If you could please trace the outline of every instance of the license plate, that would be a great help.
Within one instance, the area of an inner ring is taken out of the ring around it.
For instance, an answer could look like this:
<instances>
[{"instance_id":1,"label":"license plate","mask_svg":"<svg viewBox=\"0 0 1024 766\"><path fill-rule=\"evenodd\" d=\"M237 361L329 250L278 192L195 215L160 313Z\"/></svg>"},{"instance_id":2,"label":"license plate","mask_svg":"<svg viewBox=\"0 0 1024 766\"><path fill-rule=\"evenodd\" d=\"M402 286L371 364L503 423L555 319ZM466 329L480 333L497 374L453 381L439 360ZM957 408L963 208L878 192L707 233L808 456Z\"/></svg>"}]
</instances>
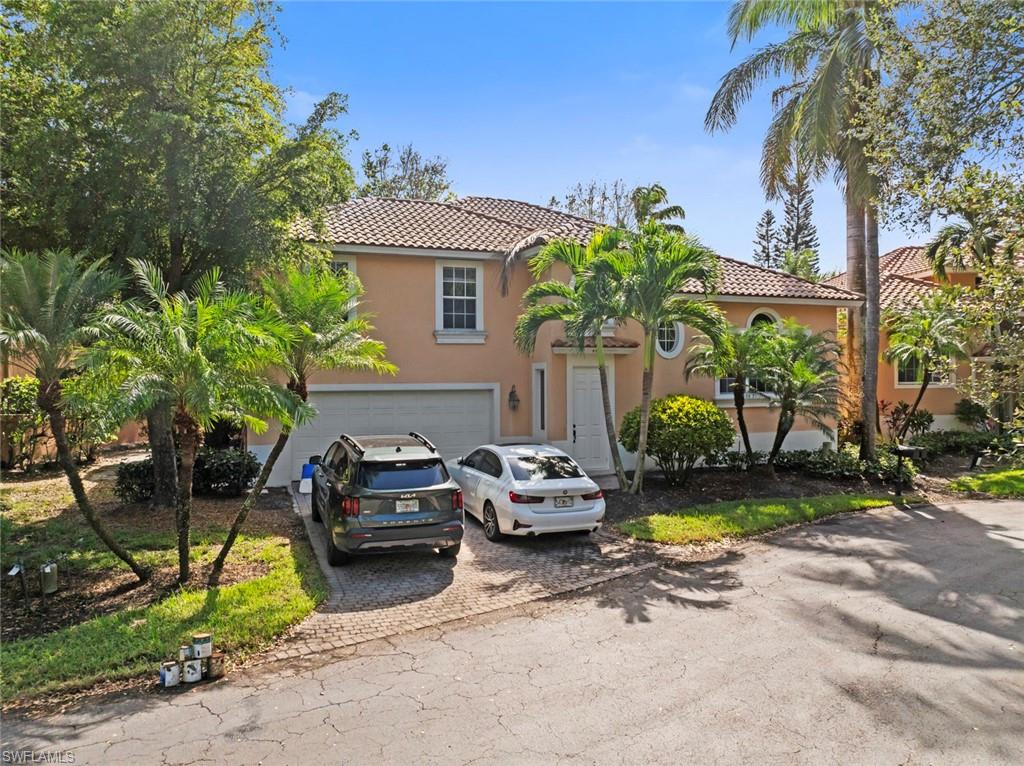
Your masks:
<instances>
[{"instance_id":1,"label":"license plate","mask_svg":"<svg viewBox=\"0 0 1024 766\"><path fill-rule=\"evenodd\" d=\"M418 499L413 499L411 500L397 500L395 510L398 513L402 513L417 512L419 509L419 503Z\"/></svg>"},{"instance_id":2,"label":"license plate","mask_svg":"<svg viewBox=\"0 0 1024 766\"><path fill-rule=\"evenodd\" d=\"M569 507L573 506L573 497L556 497L554 500L554 506L560 508Z\"/></svg>"}]
</instances>

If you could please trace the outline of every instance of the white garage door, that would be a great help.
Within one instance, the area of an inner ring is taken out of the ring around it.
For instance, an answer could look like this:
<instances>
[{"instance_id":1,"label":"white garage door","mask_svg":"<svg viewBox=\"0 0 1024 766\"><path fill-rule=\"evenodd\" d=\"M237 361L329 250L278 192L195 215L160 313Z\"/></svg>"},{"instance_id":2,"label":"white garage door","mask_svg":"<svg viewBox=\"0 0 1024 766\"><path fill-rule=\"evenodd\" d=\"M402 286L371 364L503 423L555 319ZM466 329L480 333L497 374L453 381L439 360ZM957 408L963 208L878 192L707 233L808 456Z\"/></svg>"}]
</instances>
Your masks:
<instances>
[{"instance_id":1,"label":"white garage door","mask_svg":"<svg viewBox=\"0 0 1024 766\"><path fill-rule=\"evenodd\" d=\"M300 477L301 467L311 455L325 453L330 444L343 432L355 435L382 434L403 434L413 431L421 432L435 444L446 459L463 455L478 445L493 441L493 395L491 390L404 390L400 391L335 392L310 392L309 400L319 412L316 420L293 433L291 440L292 452L292 474L295 480Z\"/></svg>"}]
</instances>

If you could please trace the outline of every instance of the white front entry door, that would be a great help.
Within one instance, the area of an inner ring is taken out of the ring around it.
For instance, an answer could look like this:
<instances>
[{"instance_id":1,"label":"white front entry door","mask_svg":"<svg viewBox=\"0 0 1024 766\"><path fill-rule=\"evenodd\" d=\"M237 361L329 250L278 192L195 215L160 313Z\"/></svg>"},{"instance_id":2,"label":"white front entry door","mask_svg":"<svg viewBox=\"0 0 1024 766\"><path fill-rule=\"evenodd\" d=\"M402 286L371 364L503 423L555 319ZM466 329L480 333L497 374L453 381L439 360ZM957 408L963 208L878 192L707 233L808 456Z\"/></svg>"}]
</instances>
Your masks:
<instances>
[{"instance_id":1,"label":"white front entry door","mask_svg":"<svg viewBox=\"0 0 1024 766\"><path fill-rule=\"evenodd\" d=\"M572 386L571 431L569 435L573 456L583 469L589 472L608 471L611 466L603 410L599 372L597 367L575 366L572 370Z\"/></svg>"}]
</instances>

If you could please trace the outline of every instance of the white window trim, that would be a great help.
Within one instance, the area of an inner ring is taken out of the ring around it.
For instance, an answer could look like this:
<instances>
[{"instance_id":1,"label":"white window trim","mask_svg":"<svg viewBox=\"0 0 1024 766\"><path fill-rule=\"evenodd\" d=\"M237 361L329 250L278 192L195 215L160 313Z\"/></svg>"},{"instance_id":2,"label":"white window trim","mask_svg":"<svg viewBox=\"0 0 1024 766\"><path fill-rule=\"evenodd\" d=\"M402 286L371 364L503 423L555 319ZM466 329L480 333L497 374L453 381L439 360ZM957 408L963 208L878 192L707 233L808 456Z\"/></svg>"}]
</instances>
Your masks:
<instances>
[{"instance_id":1,"label":"white window trim","mask_svg":"<svg viewBox=\"0 0 1024 766\"><path fill-rule=\"evenodd\" d=\"M548 366L546 362L532 363L531 374L532 426L532 438L539 441L547 441L550 421L550 391ZM543 372L543 390L538 392L537 381L537 371ZM541 428L540 420L542 420L545 427ZM543 406L543 413L540 411Z\"/></svg>"},{"instance_id":2,"label":"white window trim","mask_svg":"<svg viewBox=\"0 0 1024 766\"><path fill-rule=\"evenodd\" d=\"M665 351L662 347L658 338L658 333L655 334L655 344L658 355L665 359L674 359L680 355L685 344L685 334L684 325L679 322L674 322L677 337L676 346L671 351Z\"/></svg>"},{"instance_id":3,"label":"white window trim","mask_svg":"<svg viewBox=\"0 0 1024 766\"><path fill-rule=\"evenodd\" d=\"M343 253L333 253L331 260L331 264L339 263L343 263L347 264L347 270L358 278L357 263L357 259L355 255ZM354 319L358 314L358 301L354 299L348 313L348 319Z\"/></svg>"},{"instance_id":4,"label":"white window trim","mask_svg":"<svg viewBox=\"0 0 1024 766\"><path fill-rule=\"evenodd\" d=\"M484 327L483 312L483 262L466 260L448 260L436 259L435 264L435 339L438 344L485 344L487 334ZM459 268L474 267L476 271L476 329L472 330L450 329L445 329L443 325L443 270L446 266Z\"/></svg>"},{"instance_id":5,"label":"white window trim","mask_svg":"<svg viewBox=\"0 0 1024 766\"><path fill-rule=\"evenodd\" d=\"M744 407L767 407L770 403L770 399L762 393L749 389L745 392L744 399ZM734 406L735 399L733 391L722 393L720 390L720 382L725 378L714 378L714 400L730 406Z\"/></svg>"},{"instance_id":6,"label":"white window trim","mask_svg":"<svg viewBox=\"0 0 1024 766\"><path fill-rule=\"evenodd\" d=\"M754 318L760 314L767 314L774 317L776 323L781 323L782 319L777 311L768 307L760 307L751 312L746 321L746 327L749 329L752 325Z\"/></svg>"},{"instance_id":7,"label":"white window trim","mask_svg":"<svg viewBox=\"0 0 1024 766\"><path fill-rule=\"evenodd\" d=\"M899 376L899 362L894 360L892 364L893 372L894 387L898 389L904 389L919 390L923 382L901 382ZM951 359L950 366L950 372L948 378L943 382L930 382L927 389L950 389L955 387L956 383L956 367Z\"/></svg>"}]
</instances>

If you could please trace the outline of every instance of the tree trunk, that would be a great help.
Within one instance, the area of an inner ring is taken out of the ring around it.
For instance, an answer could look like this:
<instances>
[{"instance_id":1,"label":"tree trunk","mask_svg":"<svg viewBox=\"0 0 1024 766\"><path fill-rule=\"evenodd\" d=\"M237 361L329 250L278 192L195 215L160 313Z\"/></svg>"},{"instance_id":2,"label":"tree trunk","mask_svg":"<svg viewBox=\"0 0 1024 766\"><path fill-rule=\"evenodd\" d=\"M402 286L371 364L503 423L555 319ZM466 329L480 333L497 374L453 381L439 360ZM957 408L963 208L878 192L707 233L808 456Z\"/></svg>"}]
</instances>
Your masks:
<instances>
[{"instance_id":1,"label":"tree trunk","mask_svg":"<svg viewBox=\"0 0 1024 766\"><path fill-rule=\"evenodd\" d=\"M172 428L172 412L169 404L160 404L146 413L154 483L154 490L150 502L151 509L159 510L168 510L176 507L178 488L177 463Z\"/></svg>"},{"instance_id":2,"label":"tree trunk","mask_svg":"<svg viewBox=\"0 0 1024 766\"><path fill-rule=\"evenodd\" d=\"M605 354L603 344L603 339L598 331L595 335L595 352L599 373L606 430L611 457L620 490L625 490L628 484L618 447L616 426L612 411Z\"/></svg>"},{"instance_id":3,"label":"tree trunk","mask_svg":"<svg viewBox=\"0 0 1024 766\"><path fill-rule=\"evenodd\" d=\"M786 437L790 431L795 421L795 416L785 412L780 412L776 433L770 453L767 460L767 465L773 472L775 462L778 455L780 453Z\"/></svg>"},{"instance_id":4,"label":"tree trunk","mask_svg":"<svg viewBox=\"0 0 1024 766\"><path fill-rule=\"evenodd\" d=\"M150 571L138 563L131 554L114 539L99 519L85 491L80 475L72 457L65 429L65 417L59 407L60 393L60 383L51 383L45 390L41 388L38 400L41 409L46 412L56 447L58 460L67 478L73 494L80 511L93 531L108 548L132 570L141 583L147 581L150 576Z\"/></svg>"},{"instance_id":5,"label":"tree trunk","mask_svg":"<svg viewBox=\"0 0 1024 766\"><path fill-rule=\"evenodd\" d=\"M753 466L754 458L744 411L745 401L745 383L737 379L735 383L733 392L737 421L743 442L746 455L748 471Z\"/></svg>"},{"instance_id":6,"label":"tree trunk","mask_svg":"<svg viewBox=\"0 0 1024 766\"><path fill-rule=\"evenodd\" d=\"M645 329L643 352L643 363L642 394L638 444L633 481L629 491L633 494L639 494L643 490L644 465L646 457L653 377L653 364L654 340L653 331Z\"/></svg>"},{"instance_id":7,"label":"tree trunk","mask_svg":"<svg viewBox=\"0 0 1024 766\"><path fill-rule=\"evenodd\" d=\"M861 415L863 423L860 448L860 459L873 460L876 456L876 443L877 439L876 422L880 332L880 290L878 224L875 205L869 203L866 208L865 223L865 291L864 338L864 364Z\"/></svg>"},{"instance_id":8,"label":"tree trunk","mask_svg":"<svg viewBox=\"0 0 1024 766\"><path fill-rule=\"evenodd\" d=\"M175 414L175 427L181 454L181 467L178 476L178 492L176 508L176 523L178 542L179 574L179 583L186 584L190 577L190 535L193 475L195 458L200 438L200 428L191 416L180 411Z\"/></svg>"},{"instance_id":9,"label":"tree trunk","mask_svg":"<svg viewBox=\"0 0 1024 766\"><path fill-rule=\"evenodd\" d=\"M930 382L931 372L926 365L924 371L924 377L916 398L911 407L897 435L897 442L902 441L906 433L909 429L911 419L917 411Z\"/></svg>"},{"instance_id":10,"label":"tree trunk","mask_svg":"<svg viewBox=\"0 0 1024 766\"><path fill-rule=\"evenodd\" d=\"M269 478L275 464L287 443L290 435L290 429L283 428L260 472L254 485L248 494L228 533L227 537L214 562L208 581L208 588L217 586L227 557L251 510L258 500Z\"/></svg>"},{"instance_id":11,"label":"tree trunk","mask_svg":"<svg viewBox=\"0 0 1024 766\"><path fill-rule=\"evenodd\" d=\"M846 392L844 407L846 417L853 422L860 422L863 385L865 320L865 313L863 307L847 309L846 378ZM848 180L845 194L847 239L847 288L861 295L865 294L865 223L864 208L852 188L852 183Z\"/></svg>"}]
</instances>

